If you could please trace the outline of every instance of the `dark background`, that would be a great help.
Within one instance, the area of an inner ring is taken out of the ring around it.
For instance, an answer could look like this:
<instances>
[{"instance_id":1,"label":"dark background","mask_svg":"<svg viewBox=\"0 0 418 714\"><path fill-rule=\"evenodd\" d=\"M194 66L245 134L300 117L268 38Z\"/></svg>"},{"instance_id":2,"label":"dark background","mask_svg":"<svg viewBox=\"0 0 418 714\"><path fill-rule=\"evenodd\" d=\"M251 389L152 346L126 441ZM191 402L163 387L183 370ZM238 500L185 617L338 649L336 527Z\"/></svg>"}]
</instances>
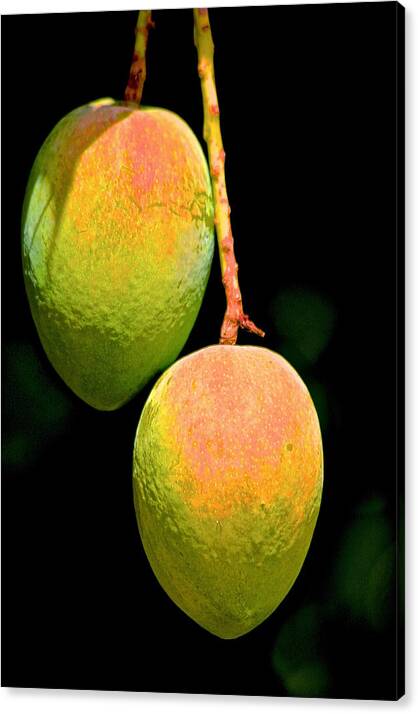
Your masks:
<instances>
[{"instance_id":1,"label":"dark background","mask_svg":"<svg viewBox=\"0 0 418 714\"><path fill-rule=\"evenodd\" d=\"M2 684L9 686L394 699L403 692L402 578L395 584L403 563L403 162L403 8L390 3L210 10L232 222L245 309L267 334L263 344L287 357L306 381L317 407L323 432L325 463L323 504L309 554L294 587L274 614L251 633L230 642L215 638L182 613L159 586L142 551L132 504L131 467L133 441L139 417L152 383L122 409L108 414L96 411L74 396L51 368L40 345L25 296L20 260L20 215L26 181L37 151L58 120L75 107L104 96L123 98L134 42L135 12L2 17L3 157L2 251L3 437L2 524ZM154 12L156 27L149 38L148 73L142 103L169 108L182 116L202 141L202 114L191 9ZM201 311L183 353L216 342L225 307L217 255ZM399 123L400 179L396 184L397 118ZM241 333L240 342L262 344L260 339Z\"/></svg>"}]
</instances>

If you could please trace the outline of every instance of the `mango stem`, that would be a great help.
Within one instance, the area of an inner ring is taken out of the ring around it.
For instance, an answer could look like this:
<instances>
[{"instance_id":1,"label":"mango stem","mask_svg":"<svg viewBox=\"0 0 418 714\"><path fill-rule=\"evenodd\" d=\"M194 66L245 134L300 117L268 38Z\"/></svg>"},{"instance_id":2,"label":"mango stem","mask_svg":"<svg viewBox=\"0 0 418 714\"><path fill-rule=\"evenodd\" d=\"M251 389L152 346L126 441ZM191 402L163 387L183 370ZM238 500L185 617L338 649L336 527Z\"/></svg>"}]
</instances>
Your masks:
<instances>
[{"instance_id":1,"label":"mango stem","mask_svg":"<svg viewBox=\"0 0 418 714\"><path fill-rule=\"evenodd\" d=\"M141 10L138 15L137 24L135 30L136 35L135 44L127 87L126 86L124 97L125 101L132 102L140 104L146 75L146 52L149 28L154 27L154 23L151 18L151 10Z\"/></svg>"},{"instance_id":2,"label":"mango stem","mask_svg":"<svg viewBox=\"0 0 418 714\"><path fill-rule=\"evenodd\" d=\"M225 177L225 157L220 126L220 111L217 96L213 58L214 47L207 8L194 9L194 40L198 56L198 72L201 82L204 117L203 135L207 145L215 211L214 219L217 237L223 286L224 285L227 305L221 329L219 344L236 344L239 327L263 337L265 333L255 325L243 311L242 299L238 279L238 266L234 252L234 243L230 221L230 208L228 200Z\"/></svg>"}]
</instances>

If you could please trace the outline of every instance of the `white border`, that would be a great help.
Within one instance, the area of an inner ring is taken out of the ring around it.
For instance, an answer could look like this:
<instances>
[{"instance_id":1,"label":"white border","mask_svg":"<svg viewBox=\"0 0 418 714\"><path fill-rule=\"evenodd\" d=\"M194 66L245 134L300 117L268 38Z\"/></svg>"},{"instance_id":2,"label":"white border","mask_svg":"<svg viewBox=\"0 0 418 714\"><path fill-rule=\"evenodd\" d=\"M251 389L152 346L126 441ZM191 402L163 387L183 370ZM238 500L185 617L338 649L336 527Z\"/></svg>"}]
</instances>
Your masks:
<instances>
[{"instance_id":1,"label":"white border","mask_svg":"<svg viewBox=\"0 0 418 714\"><path fill-rule=\"evenodd\" d=\"M206 713L233 714L237 712L278 711L296 714L307 711L332 713L342 711L357 714L380 711L390 711L394 706L405 712L418 710L417 678L418 664L417 652L418 638L416 607L418 600L417 574L418 530L412 509L418 502L418 378L412 371L412 365L418 365L418 223L417 216L418 194L418 157L416 132L418 125L418 0L403 0L406 11L406 301L406 373L407 387L406 418L407 422L406 437L407 445L406 456L407 474L406 523L407 527L406 556L407 582L406 593L407 639L406 683L407 695L399 702L369 702L350 700L312 700L288 698L274 698L225 696L90 692L46 690L0 689L0 706L4 714L83 714L136 712L134 714L187 713L199 710ZM58 0L51 4L38 0L0 0L0 14L11 14L51 12L91 11L138 9L149 5L142 1L123 0L119 5L115 0ZM241 1L229 0L208 1L205 6L322 4L320 0ZM175 2L152 0L152 8L194 7L197 3L192 1ZM386 347L382 344L376 346L377 351Z\"/></svg>"},{"instance_id":2,"label":"white border","mask_svg":"<svg viewBox=\"0 0 418 714\"><path fill-rule=\"evenodd\" d=\"M150 4L143 0L121 0L118 4L117 0L55 0L49 3L44 0L1 0L0 6L1 14L8 14L87 11L124 10L146 8L151 4L153 9L192 8L196 6L196 0L152 0ZM206 0L205 7L218 7L249 6L321 4L329 4L366 1L371 2L378 2L382 0L280 0L280 2L276 0ZM418 4L418 0L404 0L403 4L407 10L412 11Z\"/></svg>"}]
</instances>

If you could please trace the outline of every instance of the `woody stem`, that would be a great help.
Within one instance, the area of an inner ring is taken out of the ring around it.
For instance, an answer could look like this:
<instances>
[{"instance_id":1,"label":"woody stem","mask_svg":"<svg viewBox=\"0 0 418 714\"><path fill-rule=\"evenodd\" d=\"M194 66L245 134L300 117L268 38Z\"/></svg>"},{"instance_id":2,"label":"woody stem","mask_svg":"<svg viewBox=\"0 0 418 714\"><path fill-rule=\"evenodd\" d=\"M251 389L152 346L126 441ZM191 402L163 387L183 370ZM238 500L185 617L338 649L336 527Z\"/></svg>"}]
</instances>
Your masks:
<instances>
[{"instance_id":1,"label":"woody stem","mask_svg":"<svg viewBox=\"0 0 418 714\"><path fill-rule=\"evenodd\" d=\"M225 158L220 125L220 113L215 81L214 64L214 47L207 8L194 9L194 39L198 56L198 72L201 82L204 116L203 134L207 145L215 211L214 219L218 243L222 280L225 290L227 306L221 330L220 344L236 344L239 327L263 337L265 333L256 326L243 311L242 299L238 279L238 266L234 252L234 243L230 221L230 208L228 200L225 177Z\"/></svg>"},{"instance_id":2,"label":"woody stem","mask_svg":"<svg viewBox=\"0 0 418 714\"><path fill-rule=\"evenodd\" d=\"M140 104L144 84L146 76L146 52L149 29L154 26L151 16L151 10L141 10L138 15L137 24L135 30L136 35L135 44L130 73L124 96L125 101L133 102Z\"/></svg>"}]
</instances>

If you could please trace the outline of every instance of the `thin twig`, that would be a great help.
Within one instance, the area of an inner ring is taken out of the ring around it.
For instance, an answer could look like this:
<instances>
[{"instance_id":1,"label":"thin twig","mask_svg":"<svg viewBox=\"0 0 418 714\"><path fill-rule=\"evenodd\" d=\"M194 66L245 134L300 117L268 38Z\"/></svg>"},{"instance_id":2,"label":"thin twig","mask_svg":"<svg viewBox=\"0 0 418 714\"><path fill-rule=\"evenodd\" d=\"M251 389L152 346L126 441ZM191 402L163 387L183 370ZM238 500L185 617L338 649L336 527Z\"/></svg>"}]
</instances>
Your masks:
<instances>
[{"instance_id":1,"label":"thin twig","mask_svg":"<svg viewBox=\"0 0 418 714\"><path fill-rule=\"evenodd\" d=\"M135 44L129 78L124 97L125 101L133 102L140 104L144 84L146 76L146 52L149 29L154 26L151 16L151 10L141 10L139 13L137 23L135 30L136 34Z\"/></svg>"},{"instance_id":2,"label":"thin twig","mask_svg":"<svg viewBox=\"0 0 418 714\"><path fill-rule=\"evenodd\" d=\"M194 39L198 55L198 71L201 81L204 115L204 138L207 144L211 177L215 208L215 222L221 266L222 279L225 290L227 306L221 330L220 344L236 344L239 327L263 337L265 333L256 326L243 311L242 300L238 279L238 266L234 252L234 244L230 221L230 209L227 194L225 178L225 157L220 126L220 112L217 96L213 61L214 49L208 13L208 9L194 9Z\"/></svg>"}]
</instances>

